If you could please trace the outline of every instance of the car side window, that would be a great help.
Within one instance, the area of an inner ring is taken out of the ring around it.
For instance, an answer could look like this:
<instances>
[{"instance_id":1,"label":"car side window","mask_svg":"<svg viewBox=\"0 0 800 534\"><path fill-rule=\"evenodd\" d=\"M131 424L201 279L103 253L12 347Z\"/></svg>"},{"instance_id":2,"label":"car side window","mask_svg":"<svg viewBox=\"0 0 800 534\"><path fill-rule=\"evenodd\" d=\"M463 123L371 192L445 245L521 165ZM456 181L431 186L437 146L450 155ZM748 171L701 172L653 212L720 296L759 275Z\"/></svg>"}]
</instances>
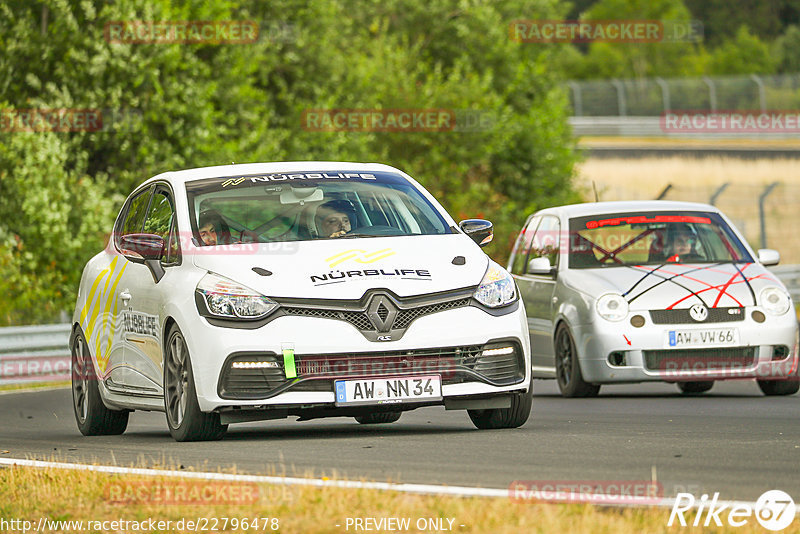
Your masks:
<instances>
[{"instance_id":1,"label":"car side window","mask_svg":"<svg viewBox=\"0 0 800 534\"><path fill-rule=\"evenodd\" d=\"M165 262L171 262L176 260L176 242L174 228L174 210L172 200L168 191L161 189L157 189L151 202L147 217L144 223L144 233L157 235L163 238L167 244L165 255Z\"/></svg>"},{"instance_id":2,"label":"car side window","mask_svg":"<svg viewBox=\"0 0 800 534\"><path fill-rule=\"evenodd\" d=\"M526 273L527 258L533 239L535 231L541 219L537 216L531 218L526 226L520 233L515 244L511 261L511 273L521 275Z\"/></svg>"},{"instance_id":3,"label":"car side window","mask_svg":"<svg viewBox=\"0 0 800 534\"><path fill-rule=\"evenodd\" d=\"M533 241L528 259L528 262L533 259L540 257L546 257L549 259L551 266L557 266L559 258L560 232L560 223L557 217L549 216L544 216L533 238Z\"/></svg>"},{"instance_id":4,"label":"car side window","mask_svg":"<svg viewBox=\"0 0 800 534\"><path fill-rule=\"evenodd\" d=\"M167 240L170 230L174 211L172 207L172 203L166 191L158 190L153 197L147 217L144 224L144 233L157 235Z\"/></svg>"},{"instance_id":5,"label":"car side window","mask_svg":"<svg viewBox=\"0 0 800 534\"><path fill-rule=\"evenodd\" d=\"M141 233L146 213L147 208L149 204L151 190L149 188L144 190L131 199L128 204L126 213L120 229L120 236L138 233Z\"/></svg>"}]
</instances>

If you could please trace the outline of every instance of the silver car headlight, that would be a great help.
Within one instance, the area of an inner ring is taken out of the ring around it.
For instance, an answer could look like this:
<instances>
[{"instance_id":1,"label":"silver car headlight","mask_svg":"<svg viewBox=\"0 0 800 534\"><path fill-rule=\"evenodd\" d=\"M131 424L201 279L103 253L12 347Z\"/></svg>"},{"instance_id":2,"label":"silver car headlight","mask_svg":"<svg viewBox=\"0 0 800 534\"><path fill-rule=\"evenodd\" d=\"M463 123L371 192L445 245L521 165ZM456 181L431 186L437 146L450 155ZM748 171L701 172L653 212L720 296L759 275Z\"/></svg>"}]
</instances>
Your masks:
<instances>
[{"instance_id":1,"label":"silver car headlight","mask_svg":"<svg viewBox=\"0 0 800 534\"><path fill-rule=\"evenodd\" d=\"M762 308L771 315L783 315L790 309L791 305L790 297L782 290L775 286L768 286L761 291L758 300Z\"/></svg>"},{"instance_id":2,"label":"silver car headlight","mask_svg":"<svg viewBox=\"0 0 800 534\"><path fill-rule=\"evenodd\" d=\"M620 294L609 293L601 296L596 302L596 312L603 318L610 321L620 321L626 318L629 310L628 302Z\"/></svg>"},{"instance_id":3,"label":"silver car headlight","mask_svg":"<svg viewBox=\"0 0 800 534\"><path fill-rule=\"evenodd\" d=\"M481 281L479 286L473 295L476 300L487 307L494 308L505 306L514 302L518 299L514 280L508 272L494 261L490 261L488 268Z\"/></svg>"},{"instance_id":4,"label":"silver car headlight","mask_svg":"<svg viewBox=\"0 0 800 534\"><path fill-rule=\"evenodd\" d=\"M200 280L197 286L197 291L201 294L209 312L213 316L227 318L254 319L265 317L277 308L278 304L267 297L247 287L222 276L213 273L209 273Z\"/></svg>"}]
</instances>

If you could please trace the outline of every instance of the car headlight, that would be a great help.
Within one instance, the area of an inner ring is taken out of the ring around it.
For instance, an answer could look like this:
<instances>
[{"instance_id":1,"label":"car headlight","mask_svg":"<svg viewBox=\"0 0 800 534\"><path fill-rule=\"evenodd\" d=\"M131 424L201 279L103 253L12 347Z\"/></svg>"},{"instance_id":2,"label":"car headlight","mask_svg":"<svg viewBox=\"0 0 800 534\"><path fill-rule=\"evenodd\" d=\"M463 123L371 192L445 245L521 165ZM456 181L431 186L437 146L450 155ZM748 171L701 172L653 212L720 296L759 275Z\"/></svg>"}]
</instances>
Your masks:
<instances>
[{"instance_id":1,"label":"car headlight","mask_svg":"<svg viewBox=\"0 0 800 534\"><path fill-rule=\"evenodd\" d=\"M209 312L212 316L228 318L253 319L263 318L277 308L278 304L267 297L247 287L219 275L209 273L201 279L197 286L197 291L201 294Z\"/></svg>"},{"instance_id":2,"label":"car headlight","mask_svg":"<svg viewBox=\"0 0 800 534\"><path fill-rule=\"evenodd\" d=\"M517 294L514 280L508 272L494 261L490 261L488 268L481 281L479 286L473 295L476 300L487 307L494 308L505 306L514 302L517 298Z\"/></svg>"},{"instance_id":3,"label":"car headlight","mask_svg":"<svg viewBox=\"0 0 800 534\"><path fill-rule=\"evenodd\" d=\"M785 313L790 309L791 305L790 297L782 290L775 286L770 286L765 288L760 292L759 299L759 303L764 310L772 315L781 315Z\"/></svg>"},{"instance_id":4,"label":"car headlight","mask_svg":"<svg viewBox=\"0 0 800 534\"><path fill-rule=\"evenodd\" d=\"M610 293L601 296L596 302L596 309L598 314L603 318L610 321L618 321L622 320L627 316L629 309L628 303L621 295Z\"/></svg>"}]
</instances>

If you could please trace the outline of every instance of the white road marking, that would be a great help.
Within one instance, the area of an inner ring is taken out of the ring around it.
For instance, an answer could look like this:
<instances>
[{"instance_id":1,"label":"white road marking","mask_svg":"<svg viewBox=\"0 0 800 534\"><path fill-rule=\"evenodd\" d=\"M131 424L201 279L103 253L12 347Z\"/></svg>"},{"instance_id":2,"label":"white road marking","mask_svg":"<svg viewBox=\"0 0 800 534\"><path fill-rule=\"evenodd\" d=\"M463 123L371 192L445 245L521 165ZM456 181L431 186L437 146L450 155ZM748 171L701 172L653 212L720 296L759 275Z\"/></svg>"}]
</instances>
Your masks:
<instances>
[{"instance_id":1,"label":"white road marking","mask_svg":"<svg viewBox=\"0 0 800 534\"><path fill-rule=\"evenodd\" d=\"M511 498L510 489L503 489L423 484L400 484L388 483L272 476L216 473L210 472L194 472L113 466L80 464L9 458L0 458L0 465L87 471L111 474L118 474L238 482L248 482L281 485L289 485L323 487L334 487L352 489L369 489L416 494L470 497ZM671 498L663 498L655 502L651 501L643 504L617 503L620 495L608 495L592 494L591 503L600 506L618 506L627 507L636 506L672 508L677 499ZM728 505L728 509L738 505L745 505L755 509L755 502L741 501L717 501L718 506ZM563 499L533 499L530 503L565 503ZM697 499L695 507L701 503Z\"/></svg>"}]
</instances>

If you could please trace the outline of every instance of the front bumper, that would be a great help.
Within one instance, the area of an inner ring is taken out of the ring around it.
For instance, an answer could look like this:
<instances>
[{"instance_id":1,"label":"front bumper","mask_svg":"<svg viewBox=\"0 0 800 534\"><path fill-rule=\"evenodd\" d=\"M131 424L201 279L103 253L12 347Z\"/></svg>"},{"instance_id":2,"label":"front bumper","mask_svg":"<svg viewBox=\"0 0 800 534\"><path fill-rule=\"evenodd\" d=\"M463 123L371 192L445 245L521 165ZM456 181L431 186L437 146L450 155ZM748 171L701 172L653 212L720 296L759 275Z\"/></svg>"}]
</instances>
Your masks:
<instances>
[{"instance_id":1,"label":"front bumper","mask_svg":"<svg viewBox=\"0 0 800 534\"><path fill-rule=\"evenodd\" d=\"M630 318L615 324L598 319L595 323L573 327L579 355L581 370L586 381L599 384L656 381L676 382L684 381L740 379L779 380L795 376L798 368L798 323L792 312L778 317L768 315L762 324L753 320L753 311L761 311L756 307L745 309L744 320L703 324L654 324L647 311L631 312L631 316L638 314L646 318L644 326L637 328L631 325ZM682 348L671 347L667 341L669 331L737 329L739 342L732 346L711 345Z\"/></svg>"},{"instance_id":2,"label":"front bumper","mask_svg":"<svg viewBox=\"0 0 800 534\"><path fill-rule=\"evenodd\" d=\"M340 320L312 317L282 316L256 329L239 329L217 326L202 317L188 331L182 326L192 360L198 401L201 411L225 410L232 408L307 408L334 407L333 380L341 379L439 374L442 378L442 405L447 398L484 397L527 389L530 379L530 353L524 310L521 305L509 314L494 316L474 306L468 306L417 318L400 340L387 342L369 341L352 325ZM517 347L515 356L499 355L495 360L480 353L486 346L495 347L498 343ZM275 361L274 367L255 370L232 370L230 364L234 361ZM282 351L293 348L297 378L287 378Z\"/></svg>"}]
</instances>

